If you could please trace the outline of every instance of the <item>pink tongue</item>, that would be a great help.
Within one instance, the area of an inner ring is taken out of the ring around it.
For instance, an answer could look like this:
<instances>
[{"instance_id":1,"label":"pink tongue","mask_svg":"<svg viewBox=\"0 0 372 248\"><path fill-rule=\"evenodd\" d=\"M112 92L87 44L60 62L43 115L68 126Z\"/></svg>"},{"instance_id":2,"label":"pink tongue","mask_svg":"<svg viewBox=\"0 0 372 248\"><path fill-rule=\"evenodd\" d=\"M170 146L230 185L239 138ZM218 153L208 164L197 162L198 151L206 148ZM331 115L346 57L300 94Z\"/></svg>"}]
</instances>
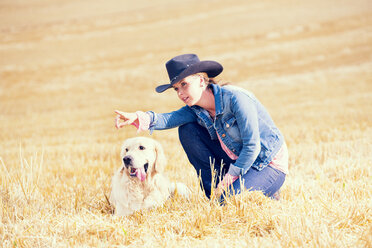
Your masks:
<instances>
[{"instance_id":1,"label":"pink tongue","mask_svg":"<svg viewBox=\"0 0 372 248\"><path fill-rule=\"evenodd\" d=\"M136 175L139 180L144 181L146 178L146 173L143 168L138 168L136 171Z\"/></svg>"}]
</instances>

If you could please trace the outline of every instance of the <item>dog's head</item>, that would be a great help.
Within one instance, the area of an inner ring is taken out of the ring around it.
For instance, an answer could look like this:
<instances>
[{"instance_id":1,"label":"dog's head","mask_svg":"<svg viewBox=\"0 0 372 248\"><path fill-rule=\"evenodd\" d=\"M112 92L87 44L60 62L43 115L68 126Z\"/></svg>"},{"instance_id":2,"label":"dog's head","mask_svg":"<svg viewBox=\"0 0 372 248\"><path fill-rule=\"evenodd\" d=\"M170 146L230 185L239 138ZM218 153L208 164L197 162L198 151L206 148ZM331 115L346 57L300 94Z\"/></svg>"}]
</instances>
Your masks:
<instances>
[{"instance_id":1,"label":"dog's head","mask_svg":"<svg viewBox=\"0 0 372 248\"><path fill-rule=\"evenodd\" d=\"M126 140L123 144L121 152L121 156L123 164L123 166L120 172L125 173L134 179L139 179L137 180L143 181L147 178L148 174L150 176L162 171L166 163L166 159L161 145L156 141L152 139L144 137L134 137Z\"/></svg>"}]
</instances>

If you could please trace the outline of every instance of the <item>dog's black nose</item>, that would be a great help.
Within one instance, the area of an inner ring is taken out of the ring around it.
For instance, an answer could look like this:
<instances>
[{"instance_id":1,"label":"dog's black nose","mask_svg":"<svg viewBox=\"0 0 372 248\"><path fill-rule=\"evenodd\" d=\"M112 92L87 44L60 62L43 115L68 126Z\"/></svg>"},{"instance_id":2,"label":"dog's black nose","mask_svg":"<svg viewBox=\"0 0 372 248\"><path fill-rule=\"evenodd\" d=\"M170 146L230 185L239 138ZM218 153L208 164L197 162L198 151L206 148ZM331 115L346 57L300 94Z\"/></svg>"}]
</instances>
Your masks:
<instances>
[{"instance_id":1,"label":"dog's black nose","mask_svg":"<svg viewBox=\"0 0 372 248\"><path fill-rule=\"evenodd\" d=\"M126 165L130 165L132 161L132 158L129 156L125 156L123 159L124 164Z\"/></svg>"}]
</instances>

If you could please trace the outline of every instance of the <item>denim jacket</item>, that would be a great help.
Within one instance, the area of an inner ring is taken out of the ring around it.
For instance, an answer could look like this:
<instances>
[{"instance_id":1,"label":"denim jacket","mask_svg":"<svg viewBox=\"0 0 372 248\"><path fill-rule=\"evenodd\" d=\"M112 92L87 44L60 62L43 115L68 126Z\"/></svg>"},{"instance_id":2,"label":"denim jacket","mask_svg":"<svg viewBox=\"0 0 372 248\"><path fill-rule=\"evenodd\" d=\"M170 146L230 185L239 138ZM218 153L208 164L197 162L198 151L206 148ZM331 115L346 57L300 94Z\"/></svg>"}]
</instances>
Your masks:
<instances>
[{"instance_id":1,"label":"denim jacket","mask_svg":"<svg viewBox=\"0 0 372 248\"><path fill-rule=\"evenodd\" d=\"M252 167L260 171L270 163L281 147L284 141L284 137L276 126L268 113L264 107L251 92L238 87L228 85L221 87L218 85L210 84L215 97L215 116L213 120L206 110L198 106L185 106L175 111L168 113L155 113L151 111L146 112L150 115L150 133L154 130L161 130L173 128L180 126L189 122L196 122L207 129L210 135L212 140L218 139L217 132L223 142L238 158L234 163L230 165L228 173L234 176L243 175Z\"/></svg>"}]
</instances>

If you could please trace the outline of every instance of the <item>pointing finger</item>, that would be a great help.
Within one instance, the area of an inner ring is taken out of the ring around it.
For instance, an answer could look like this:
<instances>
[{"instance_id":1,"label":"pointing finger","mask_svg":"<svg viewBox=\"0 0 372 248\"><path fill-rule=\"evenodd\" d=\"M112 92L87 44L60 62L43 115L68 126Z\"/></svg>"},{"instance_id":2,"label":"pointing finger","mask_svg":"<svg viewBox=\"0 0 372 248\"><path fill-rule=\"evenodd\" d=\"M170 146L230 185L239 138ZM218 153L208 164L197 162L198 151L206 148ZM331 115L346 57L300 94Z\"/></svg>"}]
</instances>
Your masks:
<instances>
[{"instance_id":1,"label":"pointing finger","mask_svg":"<svg viewBox=\"0 0 372 248\"><path fill-rule=\"evenodd\" d=\"M125 114L126 113L118 110L115 110L115 114L116 113L121 116L124 116Z\"/></svg>"}]
</instances>

